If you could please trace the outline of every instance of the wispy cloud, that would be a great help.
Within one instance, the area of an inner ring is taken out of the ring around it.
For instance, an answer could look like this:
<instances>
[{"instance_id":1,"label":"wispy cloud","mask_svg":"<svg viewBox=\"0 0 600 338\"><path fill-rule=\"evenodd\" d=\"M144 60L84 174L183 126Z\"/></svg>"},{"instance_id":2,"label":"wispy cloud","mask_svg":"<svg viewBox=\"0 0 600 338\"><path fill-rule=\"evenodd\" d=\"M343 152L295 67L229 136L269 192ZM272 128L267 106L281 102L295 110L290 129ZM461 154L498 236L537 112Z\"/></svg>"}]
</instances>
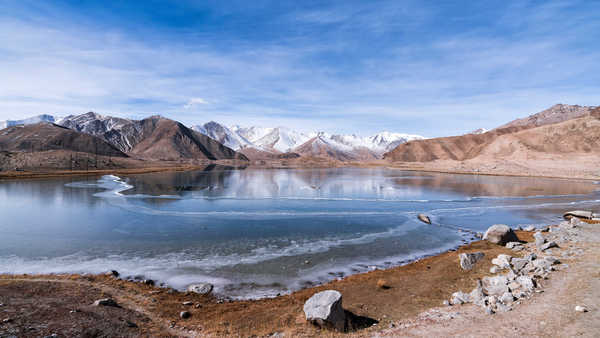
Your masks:
<instances>
[{"instance_id":1,"label":"wispy cloud","mask_svg":"<svg viewBox=\"0 0 600 338\"><path fill-rule=\"evenodd\" d=\"M425 134L431 136L454 134L482 127L493 127L514 118L541 110L555 103L598 104L600 46L592 42L600 29L600 4L574 1L510 2L500 5L474 3L465 8L446 3L430 6L419 2L375 1L345 1L306 6L249 6L238 8L198 5L179 12L135 11L120 13L115 10L82 9L35 2L7 2L0 12L0 113L0 119L24 117L43 112L65 114L93 111L136 118L157 113L191 124L214 120L232 124L292 125L297 128L366 134L384 129Z\"/></svg>"}]
</instances>

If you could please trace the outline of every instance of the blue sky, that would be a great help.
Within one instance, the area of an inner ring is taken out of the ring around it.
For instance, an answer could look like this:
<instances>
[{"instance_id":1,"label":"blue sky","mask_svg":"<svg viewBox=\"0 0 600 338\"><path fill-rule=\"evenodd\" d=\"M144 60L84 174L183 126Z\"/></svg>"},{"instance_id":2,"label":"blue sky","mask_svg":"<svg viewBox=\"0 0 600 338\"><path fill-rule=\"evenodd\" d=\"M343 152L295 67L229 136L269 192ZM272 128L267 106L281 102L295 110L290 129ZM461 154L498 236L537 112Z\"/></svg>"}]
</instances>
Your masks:
<instances>
[{"instance_id":1,"label":"blue sky","mask_svg":"<svg viewBox=\"0 0 600 338\"><path fill-rule=\"evenodd\" d=\"M438 136L459 134L481 127L491 128L513 119L535 113L557 103L600 105L600 1L281 1L56 1L2 0L0 10L0 119L19 118L44 113L63 115L90 111L131 118L158 114L192 124L215 120L226 124L284 126L300 129L367 135L383 130Z\"/></svg>"}]
</instances>

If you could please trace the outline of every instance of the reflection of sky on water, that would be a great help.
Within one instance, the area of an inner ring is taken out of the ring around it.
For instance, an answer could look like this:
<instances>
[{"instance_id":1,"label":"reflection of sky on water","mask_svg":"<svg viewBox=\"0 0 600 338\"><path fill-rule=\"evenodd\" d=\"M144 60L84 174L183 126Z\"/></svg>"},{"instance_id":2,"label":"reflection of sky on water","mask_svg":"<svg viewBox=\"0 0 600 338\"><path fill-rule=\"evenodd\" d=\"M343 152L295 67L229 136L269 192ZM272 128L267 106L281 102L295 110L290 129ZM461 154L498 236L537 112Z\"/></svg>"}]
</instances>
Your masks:
<instances>
[{"instance_id":1,"label":"reflection of sky on water","mask_svg":"<svg viewBox=\"0 0 600 338\"><path fill-rule=\"evenodd\" d=\"M121 269L124 274L144 274L180 287L192 281L213 280L220 291L239 296L283 291L301 286L307 280L326 280L333 277L330 273L345 274L363 271L373 265L384 266L449 248L470 239L456 231L457 227L481 231L491 224L540 224L555 221L565 209L598 207L598 185L583 181L421 173L382 169L231 170L218 167L210 167L203 171L158 173L115 177L14 181L0 182L0 272L43 272L76 271L100 272L109 269ZM414 220L418 212L426 212L443 227L425 225ZM276 288L264 286L273 284L282 285Z\"/></svg>"}]
</instances>

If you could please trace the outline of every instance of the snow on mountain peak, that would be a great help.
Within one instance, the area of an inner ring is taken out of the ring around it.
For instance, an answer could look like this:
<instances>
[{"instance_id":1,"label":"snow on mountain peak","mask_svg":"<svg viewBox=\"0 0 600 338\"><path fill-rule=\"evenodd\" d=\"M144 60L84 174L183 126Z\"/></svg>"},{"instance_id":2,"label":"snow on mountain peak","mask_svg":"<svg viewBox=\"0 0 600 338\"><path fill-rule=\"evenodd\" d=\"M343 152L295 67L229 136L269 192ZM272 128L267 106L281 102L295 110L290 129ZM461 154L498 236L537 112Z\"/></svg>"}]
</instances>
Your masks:
<instances>
[{"instance_id":1,"label":"snow on mountain peak","mask_svg":"<svg viewBox=\"0 0 600 338\"><path fill-rule=\"evenodd\" d=\"M305 143L316 138L312 146L323 145L344 152L349 152L359 149L366 149L380 155L402 143L423 138L422 136L384 131L372 136L363 137L355 135L337 135L321 132L302 133L286 127L262 127L258 126L246 127L235 125L228 128L216 122L211 122L191 128L218 141L235 150L248 147L271 152L291 152Z\"/></svg>"}]
</instances>

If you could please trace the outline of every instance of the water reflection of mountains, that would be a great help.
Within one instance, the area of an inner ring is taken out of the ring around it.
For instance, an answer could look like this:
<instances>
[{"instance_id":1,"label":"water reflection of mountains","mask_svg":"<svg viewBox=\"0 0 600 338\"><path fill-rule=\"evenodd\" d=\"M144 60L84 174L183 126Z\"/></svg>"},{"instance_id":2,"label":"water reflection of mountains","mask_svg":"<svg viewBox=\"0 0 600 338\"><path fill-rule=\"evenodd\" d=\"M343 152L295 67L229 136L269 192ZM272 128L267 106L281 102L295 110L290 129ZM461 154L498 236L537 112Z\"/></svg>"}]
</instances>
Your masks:
<instances>
[{"instance_id":1,"label":"water reflection of mountains","mask_svg":"<svg viewBox=\"0 0 600 338\"><path fill-rule=\"evenodd\" d=\"M359 192L379 197L385 189L413 192L428 190L444 191L470 196L526 196L588 194L593 193L598 187L587 181L574 181L544 178L462 175L434 173L403 172L379 168L367 169L340 168L324 169L282 169L276 170L212 165L201 170L181 172L161 172L128 176L125 181L134 187L123 194L170 195L183 197L194 196L209 198L229 197L248 198L274 198L285 196L347 195ZM154 199L150 203L167 203L174 199Z\"/></svg>"}]
</instances>

